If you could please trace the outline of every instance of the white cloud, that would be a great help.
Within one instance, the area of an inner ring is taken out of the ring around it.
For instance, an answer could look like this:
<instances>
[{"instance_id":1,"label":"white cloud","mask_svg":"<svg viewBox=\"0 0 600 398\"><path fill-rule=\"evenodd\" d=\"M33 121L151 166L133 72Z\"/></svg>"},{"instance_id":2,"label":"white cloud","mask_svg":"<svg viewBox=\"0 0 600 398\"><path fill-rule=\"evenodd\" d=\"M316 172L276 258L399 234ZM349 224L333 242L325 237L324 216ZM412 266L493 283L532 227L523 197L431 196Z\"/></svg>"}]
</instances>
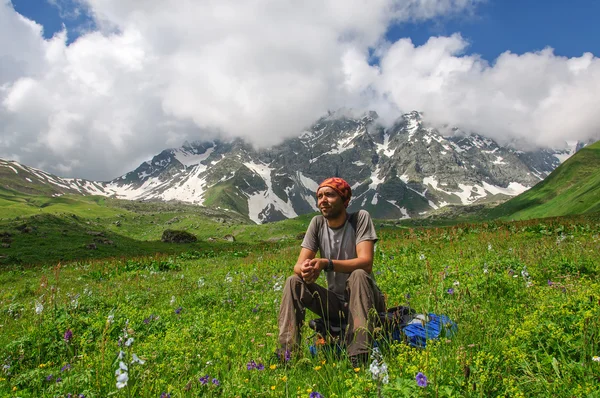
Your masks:
<instances>
[{"instance_id":1,"label":"white cloud","mask_svg":"<svg viewBox=\"0 0 600 398\"><path fill-rule=\"evenodd\" d=\"M299 133L329 109L352 107L376 110L390 120L404 111L423 110L434 123L448 123L509 139L526 135L533 144L560 139L568 129L570 138L583 138L600 124L590 104L598 102L598 59L589 54L576 59L559 58L550 51L525 55L503 54L492 67L474 55L462 55L468 44L458 35L430 39L425 45L416 48L407 38L390 44L381 40L391 24L471 12L480 0L310 0L302 2L255 0L249 2L180 0L167 5L161 0L146 0L142 8L137 0L79 0L100 30L84 34L68 45L66 30L45 41L40 26L16 13L8 0L0 0L0 157L18 157L19 161L62 175L106 180L131 170L141 160L186 140L240 136L260 145L269 145ZM369 48L374 48L381 61L379 66L368 65Z\"/></svg>"}]
</instances>

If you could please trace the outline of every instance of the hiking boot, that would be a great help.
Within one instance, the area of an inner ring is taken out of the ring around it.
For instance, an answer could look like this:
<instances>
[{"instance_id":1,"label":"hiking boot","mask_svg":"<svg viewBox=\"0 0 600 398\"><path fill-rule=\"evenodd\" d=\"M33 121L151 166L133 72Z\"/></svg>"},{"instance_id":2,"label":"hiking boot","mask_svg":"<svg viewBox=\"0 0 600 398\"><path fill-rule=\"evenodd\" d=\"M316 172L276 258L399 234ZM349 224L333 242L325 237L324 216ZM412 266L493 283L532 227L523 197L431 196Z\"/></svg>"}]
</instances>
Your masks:
<instances>
[{"instance_id":1,"label":"hiking boot","mask_svg":"<svg viewBox=\"0 0 600 398\"><path fill-rule=\"evenodd\" d=\"M354 355L348 357L353 368L360 368L364 366L368 363L369 355L368 353L364 353L360 354Z\"/></svg>"}]
</instances>

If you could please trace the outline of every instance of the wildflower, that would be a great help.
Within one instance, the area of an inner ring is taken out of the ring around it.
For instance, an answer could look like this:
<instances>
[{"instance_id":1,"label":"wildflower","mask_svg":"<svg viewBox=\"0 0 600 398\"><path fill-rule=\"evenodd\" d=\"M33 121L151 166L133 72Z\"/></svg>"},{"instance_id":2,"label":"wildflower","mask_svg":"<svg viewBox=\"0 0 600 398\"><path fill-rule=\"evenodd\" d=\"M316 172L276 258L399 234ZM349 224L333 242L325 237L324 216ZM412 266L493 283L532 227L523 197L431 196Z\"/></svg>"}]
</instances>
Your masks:
<instances>
[{"instance_id":1,"label":"wildflower","mask_svg":"<svg viewBox=\"0 0 600 398\"><path fill-rule=\"evenodd\" d=\"M51 374L46 377L46 381L51 381L53 379L53 375Z\"/></svg>"},{"instance_id":2,"label":"wildflower","mask_svg":"<svg viewBox=\"0 0 600 398\"><path fill-rule=\"evenodd\" d=\"M225 282L230 283L233 281L232 275L231 277L229 273L226 275Z\"/></svg>"},{"instance_id":3,"label":"wildflower","mask_svg":"<svg viewBox=\"0 0 600 398\"><path fill-rule=\"evenodd\" d=\"M142 365L146 362L145 361L140 359L135 353L133 353L131 363L137 363L141 365Z\"/></svg>"},{"instance_id":4,"label":"wildflower","mask_svg":"<svg viewBox=\"0 0 600 398\"><path fill-rule=\"evenodd\" d=\"M209 380L209 376L207 375L204 376L199 378L199 382L203 385L206 385L207 384Z\"/></svg>"},{"instance_id":5,"label":"wildflower","mask_svg":"<svg viewBox=\"0 0 600 398\"><path fill-rule=\"evenodd\" d=\"M448 290L447 288L447 293L451 295L454 294L454 290L453 288L449 288Z\"/></svg>"},{"instance_id":6,"label":"wildflower","mask_svg":"<svg viewBox=\"0 0 600 398\"><path fill-rule=\"evenodd\" d=\"M286 350L284 356L284 358L285 362L289 362L291 359L291 352L290 350Z\"/></svg>"},{"instance_id":7,"label":"wildflower","mask_svg":"<svg viewBox=\"0 0 600 398\"><path fill-rule=\"evenodd\" d=\"M115 314L109 314L107 318L107 322L108 324L112 324L113 323L114 315Z\"/></svg>"},{"instance_id":8,"label":"wildflower","mask_svg":"<svg viewBox=\"0 0 600 398\"><path fill-rule=\"evenodd\" d=\"M270 369L273 370L274 370L278 367L277 366L276 364L272 364L271 366L270 364Z\"/></svg>"},{"instance_id":9,"label":"wildflower","mask_svg":"<svg viewBox=\"0 0 600 398\"><path fill-rule=\"evenodd\" d=\"M178 313L178 316L181 312L183 308L182 307L178 307L178 308L174 310L177 315Z\"/></svg>"},{"instance_id":10,"label":"wildflower","mask_svg":"<svg viewBox=\"0 0 600 398\"><path fill-rule=\"evenodd\" d=\"M256 369L260 371L264 370L265 368L263 364L261 363L258 364Z\"/></svg>"},{"instance_id":11,"label":"wildflower","mask_svg":"<svg viewBox=\"0 0 600 398\"><path fill-rule=\"evenodd\" d=\"M357 367L353 369L357 374L359 372L361 368L359 367Z\"/></svg>"},{"instance_id":12,"label":"wildflower","mask_svg":"<svg viewBox=\"0 0 600 398\"><path fill-rule=\"evenodd\" d=\"M62 378L58 377L56 380L56 383L58 383L62 382Z\"/></svg>"},{"instance_id":13,"label":"wildflower","mask_svg":"<svg viewBox=\"0 0 600 398\"><path fill-rule=\"evenodd\" d=\"M259 311L259 307L257 304L252 310L253 313L257 313Z\"/></svg>"},{"instance_id":14,"label":"wildflower","mask_svg":"<svg viewBox=\"0 0 600 398\"><path fill-rule=\"evenodd\" d=\"M133 345L134 339L135 338L130 337L125 341L125 346L127 347L131 346L132 343Z\"/></svg>"},{"instance_id":15,"label":"wildflower","mask_svg":"<svg viewBox=\"0 0 600 398\"><path fill-rule=\"evenodd\" d=\"M550 280L547 281L548 286L553 286L554 283Z\"/></svg>"},{"instance_id":16,"label":"wildflower","mask_svg":"<svg viewBox=\"0 0 600 398\"><path fill-rule=\"evenodd\" d=\"M120 368L115 372L116 378L116 388L121 389L127 386L128 378L128 373L126 370L124 371Z\"/></svg>"},{"instance_id":17,"label":"wildflower","mask_svg":"<svg viewBox=\"0 0 600 398\"><path fill-rule=\"evenodd\" d=\"M424 254L420 254L419 259L421 260L425 260L425 255Z\"/></svg>"},{"instance_id":18,"label":"wildflower","mask_svg":"<svg viewBox=\"0 0 600 398\"><path fill-rule=\"evenodd\" d=\"M281 291L282 290L282 286L281 282L276 282L273 287L273 290L277 292L277 291Z\"/></svg>"},{"instance_id":19,"label":"wildflower","mask_svg":"<svg viewBox=\"0 0 600 398\"><path fill-rule=\"evenodd\" d=\"M452 284L455 286L459 286L460 284L460 282L458 281L456 281Z\"/></svg>"},{"instance_id":20,"label":"wildflower","mask_svg":"<svg viewBox=\"0 0 600 398\"><path fill-rule=\"evenodd\" d=\"M69 329L67 329L64 334L64 339L67 343L68 342L72 339L73 335L72 331Z\"/></svg>"},{"instance_id":21,"label":"wildflower","mask_svg":"<svg viewBox=\"0 0 600 398\"><path fill-rule=\"evenodd\" d=\"M204 286L205 284L205 282L203 278L199 278L197 282L198 289L199 288L200 288Z\"/></svg>"},{"instance_id":22,"label":"wildflower","mask_svg":"<svg viewBox=\"0 0 600 398\"><path fill-rule=\"evenodd\" d=\"M160 398L171 398L171 395L169 393L163 392L162 394L161 392Z\"/></svg>"},{"instance_id":23,"label":"wildflower","mask_svg":"<svg viewBox=\"0 0 600 398\"><path fill-rule=\"evenodd\" d=\"M415 378L416 378L417 385L420 387L427 387L428 383L428 379L427 378L422 372L418 372Z\"/></svg>"},{"instance_id":24,"label":"wildflower","mask_svg":"<svg viewBox=\"0 0 600 398\"><path fill-rule=\"evenodd\" d=\"M175 296L172 296L170 301L170 305L174 305L176 301Z\"/></svg>"},{"instance_id":25,"label":"wildflower","mask_svg":"<svg viewBox=\"0 0 600 398\"><path fill-rule=\"evenodd\" d=\"M492 250L492 246L491 243L488 243L488 247L487 245L488 251L490 251Z\"/></svg>"},{"instance_id":26,"label":"wildflower","mask_svg":"<svg viewBox=\"0 0 600 398\"><path fill-rule=\"evenodd\" d=\"M309 398L324 398L323 395L318 392L311 392L309 396Z\"/></svg>"},{"instance_id":27,"label":"wildflower","mask_svg":"<svg viewBox=\"0 0 600 398\"><path fill-rule=\"evenodd\" d=\"M71 365L69 364L64 365L61 369L61 372L64 372L71 369Z\"/></svg>"},{"instance_id":28,"label":"wildflower","mask_svg":"<svg viewBox=\"0 0 600 398\"><path fill-rule=\"evenodd\" d=\"M313 369L316 371L318 371L323 367L321 366L317 366Z\"/></svg>"},{"instance_id":29,"label":"wildflower","mask_svg":"<svg viewBox=\"0 0 600 398\"><path fill-rule=\"evenodd\" d=\"M315 345L311 345L310 347L309 345L309 351L312 356L316 356L317 354L317 349Z\"/></svg>"},{"instance_id":30,"label":"wildflower","mask_svg":"<svg viewBox=\"0 0 600 398\"><path fill-rule=\"evenodd\" d=\"M599 362L600 362L600 356L593 356L592 359L592 361Z\"/></svg>"},{"instance_id":31,"label":"wildflower","mask_svg":"<svg viewBox=\"0 0 600 398\"><path fill-rule=\"evenodd\" d=\"M35 311L37 315L40 315L43 311L44 307L42 303L37 301L35 303Z\"/></svg>"},{"instance_id":32,"label":"wildflower","mask_svg":"<svg viewBox=\"0 0 600 398\"><path fill-rule=\"evenodd\" d=\"M247 370L251 370L256 369L257 365L255 361L253 360L251 360L251 361L247 363Z\"/></svg>"},{"instance_id":33,"label":"wildflower","mask_svg":"<svg viewBox=\"0 0 600 398\"><path fill-rule=\"evenodd\" d=\"M212 380L212 384L216 385L217 386L221 385L220 384L219 380L217 378L213 378Z\"/></svg>"}]
</instances>

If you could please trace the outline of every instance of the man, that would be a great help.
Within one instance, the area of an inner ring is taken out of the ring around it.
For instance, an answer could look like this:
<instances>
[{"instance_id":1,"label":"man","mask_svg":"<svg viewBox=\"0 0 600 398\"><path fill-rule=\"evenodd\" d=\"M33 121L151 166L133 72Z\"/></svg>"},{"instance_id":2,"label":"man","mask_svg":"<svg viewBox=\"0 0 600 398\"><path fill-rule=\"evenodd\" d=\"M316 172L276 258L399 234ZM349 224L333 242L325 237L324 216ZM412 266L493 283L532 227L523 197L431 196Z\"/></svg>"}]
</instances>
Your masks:
<instances>
[{"instance_id":1,"label":"man","mask_svg":"<svg viewBox=\"0 0 600 398\"><path fill-rule=\"evenodd\" d=\"M294 269L294 274L286 280L279 315L279 337L280 353L288 353L298 347L300 340L300 328L304 319L305 307L324 318L326 322L341 324L342 319L347 320L348 327L346 335L347 352L353 365L358 366L367 362L371 346L371 337L377 313L385 310L384 297L378 288L372 275L374 248L377 237L372 221L368 212L364 210L354 213L347 213L346 209L351 199L351 188L342 178L328 178L320 184L317 191L317 204L321 214L312 219L302 243L302 248ZM326 272L328 289L314 283L322 271ZM321 258L315 258L318 251Z\"/></svg>"}]
</instances>

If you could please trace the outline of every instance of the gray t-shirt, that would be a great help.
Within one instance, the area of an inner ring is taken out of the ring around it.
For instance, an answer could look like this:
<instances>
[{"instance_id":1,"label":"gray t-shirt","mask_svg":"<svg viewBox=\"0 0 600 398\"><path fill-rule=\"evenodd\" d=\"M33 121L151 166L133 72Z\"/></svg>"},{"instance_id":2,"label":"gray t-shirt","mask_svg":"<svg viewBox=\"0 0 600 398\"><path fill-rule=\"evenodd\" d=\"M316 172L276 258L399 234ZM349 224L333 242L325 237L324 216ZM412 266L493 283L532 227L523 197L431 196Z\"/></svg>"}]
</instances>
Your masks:
<instances>
[{"instance_id":1,"label":"gray t-shirt","mask_svg":"<svg viewBox=\"0 0 600 398\"><path fill-rule=\"evenodd\" d=\"M329 227L325 219L322 215L316 216L312 219L301 246L314 252L320 252L321 258L328 258L340 260L357 258L356 245L361 242L366 240L377 241L377 237L374 226L369 213L363 209L355 213L349 213L346 223L341 227L334 229ZM327 276L328 289L344 300L346 283L349 273L329 272Z\"/></svg>"}]
</instances>

